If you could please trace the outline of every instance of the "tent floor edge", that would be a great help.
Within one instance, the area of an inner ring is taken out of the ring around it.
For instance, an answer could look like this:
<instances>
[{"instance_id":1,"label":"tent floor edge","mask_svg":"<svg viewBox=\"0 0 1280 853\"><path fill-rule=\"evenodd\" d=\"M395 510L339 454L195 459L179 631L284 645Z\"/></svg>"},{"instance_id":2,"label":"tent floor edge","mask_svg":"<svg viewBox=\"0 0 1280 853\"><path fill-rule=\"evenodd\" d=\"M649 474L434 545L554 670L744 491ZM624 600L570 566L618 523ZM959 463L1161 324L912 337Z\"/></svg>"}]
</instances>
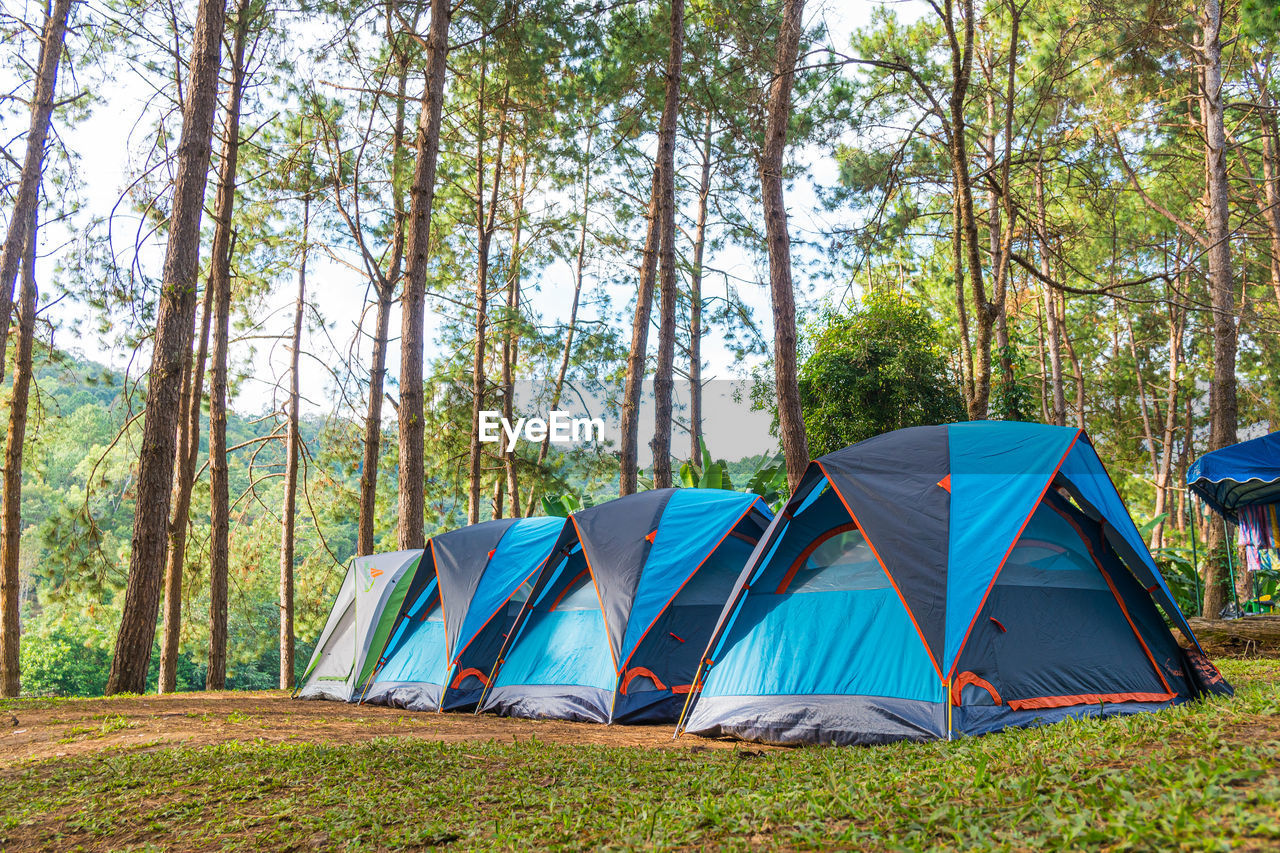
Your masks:
<instances>
[{"instance_id":1,"label":"tent floor edge","mask_svg":"<svg viewBox=\"0 0 1280 853\"><path fill-rule=\"evenodd\" d=\"M730 736L743 740L775 745L877 745L901 741L921 741L947 739L947 702L883 697L838 695L721 696L703 695L693 708L684 728L684 733L710 737Z\"/></svg>"},{"instance_id":2,"label":"tent floor edge","mask_svg":"<svg viewBox=\"0 0 1280 853\"><path fill-rule=\"evenodd\" d=\"M503 716L530 719L553 719L573 722L608 723L612 691L607 689L574 685L500 685L493 688L480 711Z\"/></svg>"},{"instance_id":3,"label":"tent floor edge","mask_svg":"<svg viewBox=\"0 0 1280 853\"><path fill-rule=\"evenodd\" d=\"M1153 712L1191 701L1185 696L1177 696L1167 701L1157 702L1120 702L1069 706L1029 710L1013 710L1006 705L996 706L956 706L954 710L956 733L961 736L977 736L994 733L1013 728L1031 728L1072 720L1119 716Z\"/></svg>"}]
</instances>

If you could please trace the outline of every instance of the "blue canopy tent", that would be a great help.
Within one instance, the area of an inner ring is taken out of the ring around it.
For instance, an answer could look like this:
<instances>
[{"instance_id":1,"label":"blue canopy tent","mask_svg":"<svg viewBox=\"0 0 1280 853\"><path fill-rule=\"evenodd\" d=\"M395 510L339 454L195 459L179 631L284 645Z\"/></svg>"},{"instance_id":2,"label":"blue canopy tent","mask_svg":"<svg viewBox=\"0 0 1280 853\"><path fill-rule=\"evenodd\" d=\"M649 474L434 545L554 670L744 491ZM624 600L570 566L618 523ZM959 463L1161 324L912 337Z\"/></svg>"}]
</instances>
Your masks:
<instances>
[{"instance_id":1,"label":"blue canopy tent","mask_svg":"<svg viewBox=\"0 0 1280 853\"><path fill-rule=\"evenodd\" d=\"M1280 541L1280 523L1277 519L1276 507L1280 504L1280 431L1202 455L1189 467L1186 478L1188 489L1201 498L1207 507L1223 518L1224 525L1228 522L1239 525L1251 569L1270 566L1269 559L1258 561L1258 544L1263 545L1262 554L1275 549ZM1233 594L1235 590L1234 565L1228 548L1229 566L1231 570Z\"/></svg>"},{"instance_id":2,"label":"blue canopy tent","mask_svg":"<svg viewBox=\"0 0 1280 853\"><path fill-rule=\"evenodd\" d=\"M1198 648L1180 649L1159 610L1189 638L1195 639L1088 438L1081 430L1011 422L978 422L900 430L865 441L812 462L797 490L772 524L739 577L707 647L678 731L780 743L868 744L982 733L1082 716L1155 710L1205 693L1231 690Z\"/></svg>"},{"instance_id":3,"label":"blue canopy tent","mask_svg":"<svg viewBox=\"0 0 1280 853\"><path fill-rule=\"evenodd\" d=\"M573 513L499 656L495 675L479 709L509 716L563 719L601 723L674 722L684 702L700 657L727 595L773 514L758 496L726 490L684 488L645 491Z\"/></svg>"},{"instance_id":4,"label":"blue canopy tent","mask_svg":"<svg viewBox=\"0 0 1280 853\"><path fill-rule=\"evenodd\" d=\"M1188 488L1202 498L1209 507L1233 523L1238 521L1237 512L1243 506L1280 502L1280 432L1273 433L1205 454L1196 460L1188 470L1186 479Z\"/></svg>"}]
</instances>

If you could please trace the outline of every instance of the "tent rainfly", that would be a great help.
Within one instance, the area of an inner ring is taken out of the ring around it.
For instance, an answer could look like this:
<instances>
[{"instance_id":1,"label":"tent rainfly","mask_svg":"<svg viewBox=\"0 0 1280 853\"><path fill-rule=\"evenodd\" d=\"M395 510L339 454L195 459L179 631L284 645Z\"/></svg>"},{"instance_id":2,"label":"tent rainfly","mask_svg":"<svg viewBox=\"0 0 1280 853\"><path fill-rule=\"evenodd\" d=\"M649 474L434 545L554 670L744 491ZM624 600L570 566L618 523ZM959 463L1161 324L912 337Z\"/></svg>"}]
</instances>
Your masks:
<instances>
[{"instance_id":1,"label":"tent rainfly","mask_svg":"<svg viewBox=\"0 0 1280 853\"><path fill-rule=\"evenodd\" d=\"M979 422L905 429L873 438L811 462L799 488L765 535L730 594L702 661L679 731L777 743L865 744L971 735L1077 717L1152 711L1206 693L1230 693L1231 689L1203 655L1090 441L1082 430L1012 422ZM1180 649L1157 607L1195 646Z\"/></svg>"},{"instance_id":2,"label":"tent rainfly","mask_svg":"<svg viewBox=\"0 0 1280 853\"><path fill-rule=\"evenodd\" d=\"M353 558L347 571L328 619L300 681L301 685L295 695L299 698L350 701L358 697L359 686L371 675L378 653L370 654L370 649L380 649L386 642L397 614L424 552L419 549Z\"/></svg>"},{"instance_id":3,"label":"tent rainfly","mask_svg":"<svg viewBox=\"0 0 1280 853\"><path fill-rule=\"evenodd\" d=\"M650 490L573 513L537 581L498 660L495 677L481 704L481 710L512 716L603 722L674 722L686 697L700 656L731 587L771 517L769 507L757 496L732 491L690 488Z\"/></svg>"},{"instance_id":4,"label":"tent rainfly","mask_svg":"<svg viewBox=\"0 0 1280 853\"><path fill-rule=\"evenodd\" d=\"M564 518L538 518L491 520L435 536L430 540L427 555L406 596L385 649L379 649L380 658L363 701L417 710L464 710L474 708L487 684L499 650L542 567L546 563L565 523Z\"/></svg>"}]
</instances>

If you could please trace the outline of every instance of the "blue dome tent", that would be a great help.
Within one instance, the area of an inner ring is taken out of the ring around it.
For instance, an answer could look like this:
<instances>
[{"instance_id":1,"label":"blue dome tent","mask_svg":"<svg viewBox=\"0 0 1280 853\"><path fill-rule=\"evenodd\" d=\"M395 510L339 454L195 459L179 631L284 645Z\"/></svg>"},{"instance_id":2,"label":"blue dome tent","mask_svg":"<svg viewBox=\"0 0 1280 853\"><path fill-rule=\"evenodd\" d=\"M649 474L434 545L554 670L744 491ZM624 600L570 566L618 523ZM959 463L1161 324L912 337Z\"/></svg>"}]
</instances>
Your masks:
<instances>
[{"instance_id":1,"label":"blue dome tent","mask_svg":"<svg viewBox=\"0 0 1280 853\"><path fill-rule=\"evenodd\" d=\"M707 648L677 732L734 736L763 742L862 744L977 734L1079 716L1149 711L1229 687L1198 648L1179 649L1159 610L1195 644L1192 634L1084 431L1013 422L977 422L899 430L830 454L811 464L794 496L773 522L734 587Z\"/></svg>"},{"instance_id":2,"label":"blue dome tent","mask_svg":"<svg viewBox=\"0 0 1280 853\"><path fill-rule=\"evenodd\" d=\"M501 655L494 678L479 709L512 716L603 722L674 722L687 695L699 659L732 586L772 515L767 505L757 496L724 489L653 489L573 513L556 546L553 557L539 577Z\"/></svg>"},{"instance_id":3,"label":"blue dome tent","mask_svg":"<svg viewBox=\"0 0 1280 853\"><path fill-rule=\"evenodd\" d=\"M480 698L500 649L533 583L547 561L566 521L562 518L539 518L491 520L438 535L429 540L426 557L405 595L365 693L362 701L417 710L466 710L474 707Z\"/></svg>"}]
</instances>

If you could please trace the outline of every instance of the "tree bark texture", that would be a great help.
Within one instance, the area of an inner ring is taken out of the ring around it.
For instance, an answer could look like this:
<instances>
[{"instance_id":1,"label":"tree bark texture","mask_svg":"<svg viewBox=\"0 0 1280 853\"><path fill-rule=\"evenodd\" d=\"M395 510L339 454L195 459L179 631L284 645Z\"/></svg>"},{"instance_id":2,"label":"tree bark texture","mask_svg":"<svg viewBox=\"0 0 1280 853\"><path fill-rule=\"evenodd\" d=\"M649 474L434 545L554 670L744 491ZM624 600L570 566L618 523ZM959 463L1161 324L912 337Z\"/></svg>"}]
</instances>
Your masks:
<instances>
[{"instance_id":1,"label":"tree bark texture","mask_svg":"<svg viewBox=\"0 0 1280 853\"><path fill-rule=\"evenodd\" d=\"M294 574L296 497L298 476L300 432L300 383L299 370L301 339L306 301L306 278L310 215L310 197L304 199L302 248L298 274L297 294L290 352L290 387L288 404L284 490L284 498L281 516L281 548L279 586L280 612L279 637L279 688L285 691L294 687Z\"/></svg>"},{"instance_id":2,"label":"tree bark texture","mask_svg":"<svg viewBox=\"0 0 1280 853\"><path fill-rule=\"evenodd\" d=\"M810 461L798 387L796 319L789 236L783 186L784 158L795 68L802 29L803 0L784 0L777 58L768 99L765 138L761 164L761 179L770 275L774 332L774 367L780 435L785 458L789 491L796 490Z\"/></svg>"},{"instance_id":3,"label":"tree bark texture","mask_svg":"<svg viewBox=\"0 0 1280 853\"><path fill-rule=\"evenodd\" d=\"M374 540L377 487L382 437L382 410L385 387L390 316L404 261L405 228L407 219L401 177L401 167L405 122L405 93L407 88L408 56L403 50L396 50L397 72L397 92L392 153L393 234L390 260L386 275L373 282L377 301L368 404L364 427L363 454L361 470L356 554L360 556L372 554L375 549Z\"/></svg>"},{"instance_id":4,"label":"tree bark texture","mask_svg":"<svg viewBox=\"0 0 1280 853\"><path fill-rule=\"evenodd\" d=\"M13 698L20 694L20 605L21 589L19 567L22 528L21 497L24 446L32 370L36 312L38 291L34 272L36 223L34 218L28 223L18 306L18 337L16 342L15 365L6 439L3 479L3 505L0 509L0 609L0 695Z\"/></svg>"},{"instance_id":5,"label":"tree bark texture","mask_svg":"<svg viewBox=\"0 0 1280 853\"><path fill-rule=\"evenodd\" d=\"M677 312L677 281L675 239L674 156L675 136L672 132L669 142L670 152L660 148L659 155L664 161L659 210L660 239L659 246L659 277L660 297L657 362L654 381L655 403L654 435L650 443L653 460L653 480L655 488L668 488L672 486L671 446L673 421L673 383ZM667 71L663 119L678 120L680 77L683 67L684 27L684 0L672 0L670 31L670 54Z\"/></svg>"},{"instance_id":6,"label":"tree bark texture","mask_svg":"<svg viewBox=\"0 0 1280 853\"><path fill-rule=\"evenodd\" d=\"M206 690L225 689L228 637L229 535L230 522L229 479L226 436L231 298L231 262L234 238L233 224L239 147L240 106L244 80L244 60L250 17L242 3L236 23L231 64L231 84L226 108L225 129L214 215L215 227L211 252L209 286L214 292L214 341L211 378L209 451L211 479L210 590L210 628Z\"/></svg>"},{"instance_id":7,"label":"tree bark texture","mask_svg":"<svg viewBox=\"0 0 1280 853\"><path fill-rule=\"evenodd\" d=\"M620 474L620 497L634 493L638 487L638 464L639 412L644 380L647 344L662 232L662 199L666 172L674 173L674 155L678 115L679 79L683 58L683 28L684 0L673 0L671 8L672 36L665 73L664 105L658 129L658 147L651 189L646 239L641 261L631 344L627 364L621 423ZM674 38L678 28L680 41Z\"/></svg>"},{"instance_id":8,"label":"tree bark texture","mask_svg":"<svg viewBox=\"0 0 1280 853\"><path fill-rule=\"evenodd\" d=\"M31 109L31 119L26 141L26 148L4 243L0 253L0 355L7 351L7 338L13 299L18 273L27 243L27 232L35 228L35 220L43 174L45 148L54 107L58 71L65 44L65 36L72 0L55 0L46 17L41 37ZM0 359L0 380L4 371L3 359Z\"/></svg>"},{"instance_id":9,"label":"tree bark texture","mask_svg":"<svg viewBox=\"0 0 1280 853\"><path fill-rule=\"evenodd\" d=\"M184 362L189 356L199 268L200 225L212 143L225 8L224 0L201 0L197 15L178 155L178 165L169 220L169 238L165 255L141 441L128 579L124 596L122 616L106 690L107 694L144 691L154 637L164 566Z\"/></svg>"},{"instance_id":10,"label":"tree bark texture","mask_svg":"<svg viewBox=\"0 0 1280 853\"><path fill-rule=\"evenodd\" d=\"M1221 43L1222 10L1218 0L1208 0L1200 9L1201 42L1199 46L1201 65L1200 105L1204 127L1207 190L1204 222L1208 248L1209 287L1212 316L1213 375L1210 384L1210 419L1209 452L1236 444L1238 415L1236 376L1237 332L1235 322L1234 281L1230 248L1229 189L1226 165L1226 138L1223 95ZM1211 557L1207 564L1204 607L1206 615L1215 616L1225 603L1228 591L1224 583L1224 567L1219 560L1212 558L1231 545L1223 540L1221 525L1210 525L1209 553Z\"/></svg>"},{"instance_id":11,"label":"tree bark texture","mask_svg":"<svg viewBox=\"0 0 1280 853\"><path fill-rule=\"evenodd\" d=\"M702 427L702 380L701 376L702 298L702 284L705 252L707 237L707 224L712 166L712 112L708 110L704 130L702 158L694 241L693 266L690 275L690 330L689 353L690 417L690 460L698 460L701 455Z\"/></svg>"},{"instance_id":12,"label":"tree bark texture","mask_svg":"<svg viewBox=\"0 0 1280 853\"><path fill-rule=\"evenodd\" d=\"M402 316L399 425L398 538L400 549L418 549L424 547L425 471L423 362L424 352L425 289L429 251L431 218L436 178L451 8L450 0L431 0L431 17L426 43L427 79L422 98L415 143L416 160L410 192L410 208L407 241L405 280L402 299Z\"/></svg>"},{"instance_id":13,"label":"tree bark texture","mask_svg":"<svg viewBox=\"0 0 1280 853\"><path fill-rule=\"evenodd\" d=\"M477 239L477 275L475 293L475 307L476 317L473 365L472 409L470 430L468 484L468 524L474 524L480 520L482 463L482 444L480 440L480 418L484 403L486 377L485 362L487 342L489 254L496 223L497 198L502 178L502 159L506 133L505 122L505 101L496 147L497 151L490 198L486 207L485 192L487 186L484 163L485 121L484 80L482 75L478 108L478 129L476 152L476 176L475 223Z\"/></svg>"},{"instance_id":14,"label":"tree bark texture","mask_svg":"<svg viewBox=\"0 0 1280 853\"><path fill-rule=\"evenodd\" d=\"M213 288L205 287L197 351L184 372L188 377L184 386L180 415L177 469L174 480L168 531L164 584L163 623L158 682L158 693L176 692L176 671L181 632L182 590L190 506L200 442L201 405L211 323Z\"/></svg>"}]
</instances>

